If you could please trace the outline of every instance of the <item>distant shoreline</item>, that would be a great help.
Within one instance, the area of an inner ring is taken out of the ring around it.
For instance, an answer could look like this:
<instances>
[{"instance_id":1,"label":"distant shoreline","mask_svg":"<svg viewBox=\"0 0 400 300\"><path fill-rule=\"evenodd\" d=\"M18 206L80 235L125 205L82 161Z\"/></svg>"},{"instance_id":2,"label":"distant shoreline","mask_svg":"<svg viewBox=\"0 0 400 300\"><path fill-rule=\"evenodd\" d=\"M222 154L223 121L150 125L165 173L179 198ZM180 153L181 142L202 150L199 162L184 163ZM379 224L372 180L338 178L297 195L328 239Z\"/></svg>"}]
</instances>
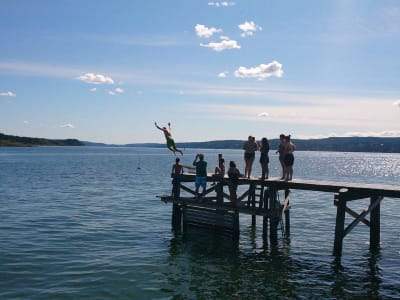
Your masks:
<instances>
[{"instance_id":1,"label":"distant shoreline","mask_svg":"<svg viewBox=\"0 0 400 300\"><path fill-rule=\"evenodd\" d=\"M291 139L296 145L296 151L321 151L344 152L359 152L382 153L400 153L400 137L331 137L322 139L310 139L306 140L298 139ZM85 146L89 147L93 146L116 147L139 147L162 148L167 146L163 143L135 143L118 145L116 144L96 143L85 141L80 141L77 139L51 139L24 137L0 134L0 147L23 147L46 146ZM216 140L214 141L177 143L177 147L191 149L195 148L210 149L241 149L245 140ZM271 149L277 149L279 144L279 139L269 139Z\"/></svg>"}]
</instances>

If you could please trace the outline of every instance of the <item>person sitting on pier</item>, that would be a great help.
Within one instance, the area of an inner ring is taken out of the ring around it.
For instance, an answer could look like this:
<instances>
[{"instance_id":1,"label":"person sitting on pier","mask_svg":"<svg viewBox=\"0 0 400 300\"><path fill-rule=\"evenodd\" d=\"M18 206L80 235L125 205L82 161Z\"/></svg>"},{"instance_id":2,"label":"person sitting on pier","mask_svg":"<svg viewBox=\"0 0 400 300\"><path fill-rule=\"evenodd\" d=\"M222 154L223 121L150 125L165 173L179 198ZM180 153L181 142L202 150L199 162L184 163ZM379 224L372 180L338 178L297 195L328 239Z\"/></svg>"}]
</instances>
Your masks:
<instances>
[{"instance_id":1,"label":"person sitting on pier","mask_svg":"<svg viewBox=\"0 0 400 300\"><path fill-rule=\"evenodd\" d=\"M218 178L223 178L225 174L225 161L223 157L223 154L218 154L218 166L215 167L215 170L213 176L214 180L212 184L213 185L215 185L215 179Z\"/></svg>"},{"instance_id":2,"label":"person sitting on pier","mask_svg":"<svg viewBox=\"0 0 400 300\"><path fill-rule=\"evenodd\" d=\"M195 191L197 195L198 196L199 196L198 192L201 185L202 188L202 194L200 195L205 195L207 178L207 163L204 159L204 155L202 154L197 154L193 162L193 164L196 168L195 185Z\"/></svg>"},{"instance_id":3,"label":"person sitting on pier","mask_svg":"<svg viewBox=\"0 0 400 300\"><path fill-rule=\"evenodd\" d=\"M180 187L181 177L183 173L183 167L180 163L180 158L176 158L175 160L175 164L172 167L171 175L172 179L172 183L173 187L172 188L171 197L175 199L180 197Z\"/></svg>"},{"instance_id":4,"label":"person sitting on pier","mask_svg":"<svg viewBox=\"0 0 400 300\"><path fill-rule=\"evenodd\" d=\"M240 172L237 167L235 162L234 161L230 161L229 165L228 174L229 179L229 183L228 188L229 186L230 199L233 205L237 205L237 190L239 177L241 176Z\"/></svg>"},{"instance_id":5,"label":"person sitting on pier","mask_svg":"<svg viewBox=\"0 0 400 300\"><path fill-rule=\"evenodd\" d=\"M171 150L176 156L176 152L179 152L182 156L183 154L183 152L181 150L177 149L173 138L172 136L172 132L171 127L169 122L168 124L168 128L164 127L159 127L156 122L154 123L156 127L157 128L162 131L163 131L166 139L168 149Z\"/></svg>"}]
</instances>

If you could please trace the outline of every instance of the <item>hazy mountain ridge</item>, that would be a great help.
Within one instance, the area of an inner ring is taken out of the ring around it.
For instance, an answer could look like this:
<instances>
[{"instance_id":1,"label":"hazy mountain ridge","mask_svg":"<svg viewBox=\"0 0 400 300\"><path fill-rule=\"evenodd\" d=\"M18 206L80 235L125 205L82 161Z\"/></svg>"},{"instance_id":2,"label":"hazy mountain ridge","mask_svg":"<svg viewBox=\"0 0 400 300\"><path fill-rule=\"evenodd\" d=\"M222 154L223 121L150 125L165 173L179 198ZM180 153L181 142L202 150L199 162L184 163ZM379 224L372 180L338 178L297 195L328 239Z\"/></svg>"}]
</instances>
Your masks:
<instances>
[{"instance_id":1,"label":"hazy mountain ridge","mask_svg":"<svg viewBox=\"0 0 400 300\"><path fill-rule=\"evenodd\" d=\"M297 151L326 151L349 152L370 152L393 153L400 153L400 137L332 137L320 139L310 139L306 140L300 139L292 139L293 143L295 143ZM0 146L91 146L126 147L144 147L161 148L166 147L165 143L133 143L121 145L101 143L97 143L86 141L80 141L76 139L51 139L24 137L0 134ZM241 149L245 140L215 140L213 141L177 143L177 147L183 149L187 148L210 149ZM279 144L279 139L269 139L270 149L277 149Z\"/></svg>"}]
</instances>

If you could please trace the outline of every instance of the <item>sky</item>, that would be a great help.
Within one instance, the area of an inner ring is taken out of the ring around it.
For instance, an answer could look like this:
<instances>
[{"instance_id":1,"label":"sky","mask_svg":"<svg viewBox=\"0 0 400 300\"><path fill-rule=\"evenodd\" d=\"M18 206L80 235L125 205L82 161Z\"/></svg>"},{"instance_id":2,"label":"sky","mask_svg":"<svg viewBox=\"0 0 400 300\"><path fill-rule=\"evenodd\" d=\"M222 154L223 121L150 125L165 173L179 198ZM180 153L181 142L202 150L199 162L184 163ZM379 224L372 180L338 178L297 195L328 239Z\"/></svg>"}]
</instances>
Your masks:
<instances>
[{"instance_id":1,"label":"sky","mask_svg":"<svg viewBox=\"0 0 400 300\"><path fill-rule=\"evenodd\" d=\"M162 132L155 128L154 121L163 126L170 122L176 142L204 141L233 139L246 140L248 136L277 138L280 133L291 134L293 138L316 138L334 136L400 136L400 1L394 0L296 0L206 1L201 0L157 1L47 0L1 0L0 9L0 132L13 135L48 138L75 138L85 141L121 144L164 141Z\"/></svg>"}]
</instances>

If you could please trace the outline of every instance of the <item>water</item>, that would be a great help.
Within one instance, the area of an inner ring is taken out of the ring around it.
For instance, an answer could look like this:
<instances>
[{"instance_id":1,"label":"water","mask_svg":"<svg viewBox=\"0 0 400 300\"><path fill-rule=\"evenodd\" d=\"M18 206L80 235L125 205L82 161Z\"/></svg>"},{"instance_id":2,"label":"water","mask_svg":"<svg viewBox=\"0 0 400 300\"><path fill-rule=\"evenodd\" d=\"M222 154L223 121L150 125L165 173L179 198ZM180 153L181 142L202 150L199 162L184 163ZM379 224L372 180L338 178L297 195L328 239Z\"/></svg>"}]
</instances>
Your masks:
<instances>
[{"instance_id":1,"label":"water","mask_svg":"<svg viewBox=\"0 0 400 300\"><path fill-rule=\"evenodd\" d=\"M158 201L155 196L169 193L171 188L169 175L175 157L165 149L80 147L43 147L39 148L0 148L0 299L98 299L109 298L144 299L296 299L323 298L327 299L360 297L367 298L400 298L400 224L398 220L400 205L399 199L384 198L381 208L381 251L372 255L368 250L369 228L360 223L345 239L342 261L338 262L331 256L336 211L333 205L333 195L313 192L293 191L291 203L291 241L281 239L277 248L273 249L263 243L260 219L256 230L252 230L249 216L240 216L241 235L238 241L203 230L190 228L185 234L171 231L171 206ZM400 154L388 154L296 152L295 177L299 178L392 184L400 184ZM202 150L209 164L209 171L213 170L219 152L223 152L226 160L236 160L243 171L242 151L226 150ZM271 176L279 176L279 164L276 156L271 154ZM183 164L190 164L198 151L187 150L182 160ZM360 211L369 203L363 201L351 205L353 209ZM260 174L259 163L255 162L253 174Z\"/></svg>"}]
</instances>

